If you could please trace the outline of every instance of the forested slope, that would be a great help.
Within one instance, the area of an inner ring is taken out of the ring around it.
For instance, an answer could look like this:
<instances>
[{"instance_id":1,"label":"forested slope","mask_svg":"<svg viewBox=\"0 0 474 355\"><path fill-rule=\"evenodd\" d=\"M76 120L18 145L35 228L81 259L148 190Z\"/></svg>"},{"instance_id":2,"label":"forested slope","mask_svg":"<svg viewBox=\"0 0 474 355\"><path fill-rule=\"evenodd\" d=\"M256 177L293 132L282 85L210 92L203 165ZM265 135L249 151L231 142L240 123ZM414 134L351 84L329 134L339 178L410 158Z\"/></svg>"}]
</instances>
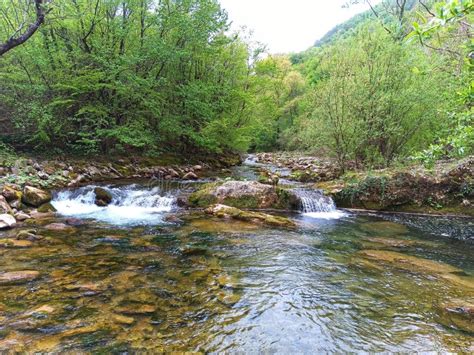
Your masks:
<instances>
[{"instance_id":1,"label":"forested slope","mask_svg":"<svg viewBox=\"0 0 474 355\"><path fill-rule=\"evenodd\" d=\"M158 155L163 152L188 153L219 153L230 151L304 150L335 159L343 169L355 166L378 167L414 159L427 163L446 157L462 157L473 153L472 0L427 1L417 0L398 1L388 0L335 29L308 51L291 55L267 55L244 34L230 32L228 16L216 0L74 0L65 2L41 0L41 8L46 17L37 32L23 44L0 56L0 109L1 141L31 152L95 154L100 153ZM0 43L25 29L38 13L30 3L0 0ZM351 0L349 6L360 1Z\"/></svg>"},{"instance_id":2,"label":"forested slope","mask_svg":"<svg viewBox=\"0 0 474 355\"><path fill-rule=\"evenodd\" d=\"M219 151L227 149L246 149L245 122L245 98L250 73L248 64L249 48L237 35L229 34L227 15L215 0L154 1L148 0L106 1L93 0L43 2L48 9L45 23L29 41L0 58L0 113L10 121L9 135L1 138L10 143L31 148L82 153L113 152L118 153L131 149L150 153L162 151ZM34 17L34 11L24 7L24 2L0 0L0 38L8 38L23 22L23 16Z\"/></svg>"}]
</instances>

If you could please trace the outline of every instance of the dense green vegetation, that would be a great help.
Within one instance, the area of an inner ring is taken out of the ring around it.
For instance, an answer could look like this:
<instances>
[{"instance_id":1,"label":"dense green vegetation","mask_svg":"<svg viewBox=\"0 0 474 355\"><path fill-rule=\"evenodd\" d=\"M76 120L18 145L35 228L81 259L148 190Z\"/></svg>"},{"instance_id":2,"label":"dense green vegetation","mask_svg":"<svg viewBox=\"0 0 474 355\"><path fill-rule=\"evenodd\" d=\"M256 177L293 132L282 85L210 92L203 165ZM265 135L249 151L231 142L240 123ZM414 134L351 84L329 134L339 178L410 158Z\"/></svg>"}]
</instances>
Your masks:
<instances>
[{"instance_id":1,"label":"dense green vegetation","mask_svg":"<svg viewBox=\"0 0 474 355\"><path fill-rule=\"evenodd\" d=\"M465 156L474 153L472 51L472 1L457 1L422 3L407 1L403 10L396 4L404 3L387 1L374 8L375 14L370 12L359 16L349 22L352 26L342 25L310 50L291 56L294 71L303 74L307 89L294 99L297 103L290 121L281 116L277 118L280 122L291 122L279 127L280 131L277 147L281 149L312 150L319 154L326 154L336 157L342 168L355 165L369 167L383 166L410 158L429 163L441 158Z\"/></svg>"},{"instance_id":2,"label":"dense green vegetation","mask_svg":"<svg viewBox=\"0 0 474 355\"><path fill-rule=\"evenodd\" d=\"M309 150L336 158L340 166L384 166L409 157L428 163L447 156L458 157L473 153L474 137L472 106L473 93L472 72L472 0L426 1L385 1L369 11L338 27L306 52L290 55L267 55L242 34L230 32L227 15L216 0L72 0L51 2L43 1L41 6L46 17L36 33L24 43L0 57L0 114L1 142L25 149L86 154L132 152L153 155L168 151L183 153L220 153L224 151L273 150ZM31 1L0 0L0 44L34 20L37 14Z\"/></svg>"},{"instance_id":3,"label":"dense green vegetation","mask_svg":"<svg viewBox=\"0 0 474 355\"><path fill-rule=\"evenodd\" d=\"M249 55L248 46L235 35L225 35L228 28L227 17L215 0L152 1L148 0L107 1L95 0L71 0L51 3L45 24L26 44L6 54L0 61L0 113L11 121L9 141L24 144L30 147L71 151L80 153L117 152L132 148L149 152L166 150L181 151L218 151L222 149L245 149L245 127L243 114L249 70L247 63ZM0 38L6 38L18 25L15 14L25 2L1 0Z\"/></svg>"}]
</instances>

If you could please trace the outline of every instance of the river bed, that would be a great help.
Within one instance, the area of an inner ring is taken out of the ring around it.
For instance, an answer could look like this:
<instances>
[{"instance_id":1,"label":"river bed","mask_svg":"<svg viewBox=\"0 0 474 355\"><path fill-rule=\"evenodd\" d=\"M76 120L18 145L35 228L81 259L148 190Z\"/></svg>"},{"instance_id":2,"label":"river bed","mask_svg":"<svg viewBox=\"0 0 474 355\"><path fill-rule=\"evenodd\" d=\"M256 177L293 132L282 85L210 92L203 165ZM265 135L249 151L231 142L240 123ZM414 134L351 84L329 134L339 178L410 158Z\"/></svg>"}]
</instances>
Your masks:
<instances>
[{"instance_id":1,"label":"river bed","mask_svg":"<svg viewBox=\"0 0 474 355\"><path fill-rule=\"evenodd\" d=\"M445 236L445 232L432 227L434 218L416 222L336 210L336 214L285 213L299 225L296 229L279 229L243 222L214 219L199 212L180 210L173 202L173 187L162 189L140 183L107 187L115 194L117 205L104 208L95 207L87 194L93 187L58 192L53 202L61 215L19 229L33 229L44 238L20 245L4 245L0 249L0 271L5 272L33 270L39 274L27 282L0 283L0 350L51 352L75 351L117 353L143 351L260 352L283 353L415 351L474 352L473 319L447 310L446 304L472 304L474 293L474 245ZM454 233L473 225L471 220L447 220L442 226ZM67 229L50 229L50 223L67 222Z\"/></svg>"}]
</instances>

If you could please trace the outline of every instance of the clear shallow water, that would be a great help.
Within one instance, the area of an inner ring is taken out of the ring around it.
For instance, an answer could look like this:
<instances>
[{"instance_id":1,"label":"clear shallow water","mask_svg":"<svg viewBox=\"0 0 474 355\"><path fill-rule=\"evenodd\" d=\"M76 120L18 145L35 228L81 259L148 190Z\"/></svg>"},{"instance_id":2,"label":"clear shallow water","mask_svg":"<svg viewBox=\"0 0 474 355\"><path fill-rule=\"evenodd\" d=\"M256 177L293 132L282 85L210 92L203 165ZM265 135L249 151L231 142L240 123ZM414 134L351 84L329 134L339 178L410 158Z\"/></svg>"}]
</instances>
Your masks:
<instances>
[{"instance_id":1,"label":"clear shallow water","mask_svg":"<svg viewBox=\"0 0 474 355\"><path fill-rule=\"evenodd\" d=\"M31 282L19 284L0 284L0 351L120 353L174 351L268 353L373 352L474 352L474 328L471 321L444 313L442 305L453 301L474 302L474 245L447 237L462 237L472 226L472 220L454 220L431 218L362 215L336 210L286 215L299 225L293 230L269 228L247 223L214 219L199 213L182 213L174 205L175 191L183 187L130 185L110 187L115 199L114 205L101 209L93 204L92 187L57 194L54 203L64 217L37 222L33 227L43 238L24 248L0 247L0 273L25 270L40 271L40 276ZM62 232L46 229L48 223L65 221L71 216L80 218L81 223ZM233 171L241 178L255 179L255 167L251 163ZM15 237L16 231L0 233L0 240ZM163 222L169 214L177 214L173 223Z\"/></svg>"},{"instance_id":2,"label":"clear shallow water","mask_svg":"<svg viewBox=\"0 0 474 355\"><path fill-rule=\"evenodd\" d=\"M474 250L472 245L434 236L371 216L348 215L340 219L327 220L292 214L299 225L298 230L279 230L246 223L219 220L200 215L183 215L181 224L159 226L117 227L90 221L69 231L51 231L37 225L37 232L46 238L25 249L0 248L0 271L40 270L40 278L26 284L0 286L0 349L24 351L101 351L105 352L142 351L268 352L289 353L384 351L473 351L474 336L460 330L440 313L438 305L453 299L473 298ZM461 269L448 278L431 264L423 268L366 258L361 254L366 249L412 256L420 262L432 261L442 270L447 264ZM402 244L393 246L394 240Z\"/></svg>"}]
</instances>

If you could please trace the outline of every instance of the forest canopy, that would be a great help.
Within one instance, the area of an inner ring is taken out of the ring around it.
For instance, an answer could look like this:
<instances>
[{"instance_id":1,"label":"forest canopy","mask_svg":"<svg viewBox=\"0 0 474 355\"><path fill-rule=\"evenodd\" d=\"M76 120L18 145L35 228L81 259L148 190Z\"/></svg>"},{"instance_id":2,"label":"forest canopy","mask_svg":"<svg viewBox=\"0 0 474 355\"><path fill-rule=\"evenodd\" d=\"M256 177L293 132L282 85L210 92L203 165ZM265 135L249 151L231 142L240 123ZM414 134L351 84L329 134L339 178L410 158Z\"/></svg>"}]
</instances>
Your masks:
<instances>
[{"instance_id":1,"label":"forest canopy","mask_svg":"<svg viewBox=\"0 0 474 355\"><path fill-rule=\"evenodd\" d=\"M20 45L0 56L0 140L19 149L31 149L53 153L88 154L138 152L149 155L165 152L190 153L221 153L227 151L311 150L336 159L340 165L383 166L408 158L428 161L451 156L458 157L473 153L474 137L472 108L473 86L472 0L426 1L386 1L335 29L313 47L302 53L269 55L243 33L232 33L227 15L217 0L72 0L41 2L41 11L45 16L33 34ZM31 0L0 0L0 44L22 35L37 18L38 10Z\"/></svg>"}]
</instances>

